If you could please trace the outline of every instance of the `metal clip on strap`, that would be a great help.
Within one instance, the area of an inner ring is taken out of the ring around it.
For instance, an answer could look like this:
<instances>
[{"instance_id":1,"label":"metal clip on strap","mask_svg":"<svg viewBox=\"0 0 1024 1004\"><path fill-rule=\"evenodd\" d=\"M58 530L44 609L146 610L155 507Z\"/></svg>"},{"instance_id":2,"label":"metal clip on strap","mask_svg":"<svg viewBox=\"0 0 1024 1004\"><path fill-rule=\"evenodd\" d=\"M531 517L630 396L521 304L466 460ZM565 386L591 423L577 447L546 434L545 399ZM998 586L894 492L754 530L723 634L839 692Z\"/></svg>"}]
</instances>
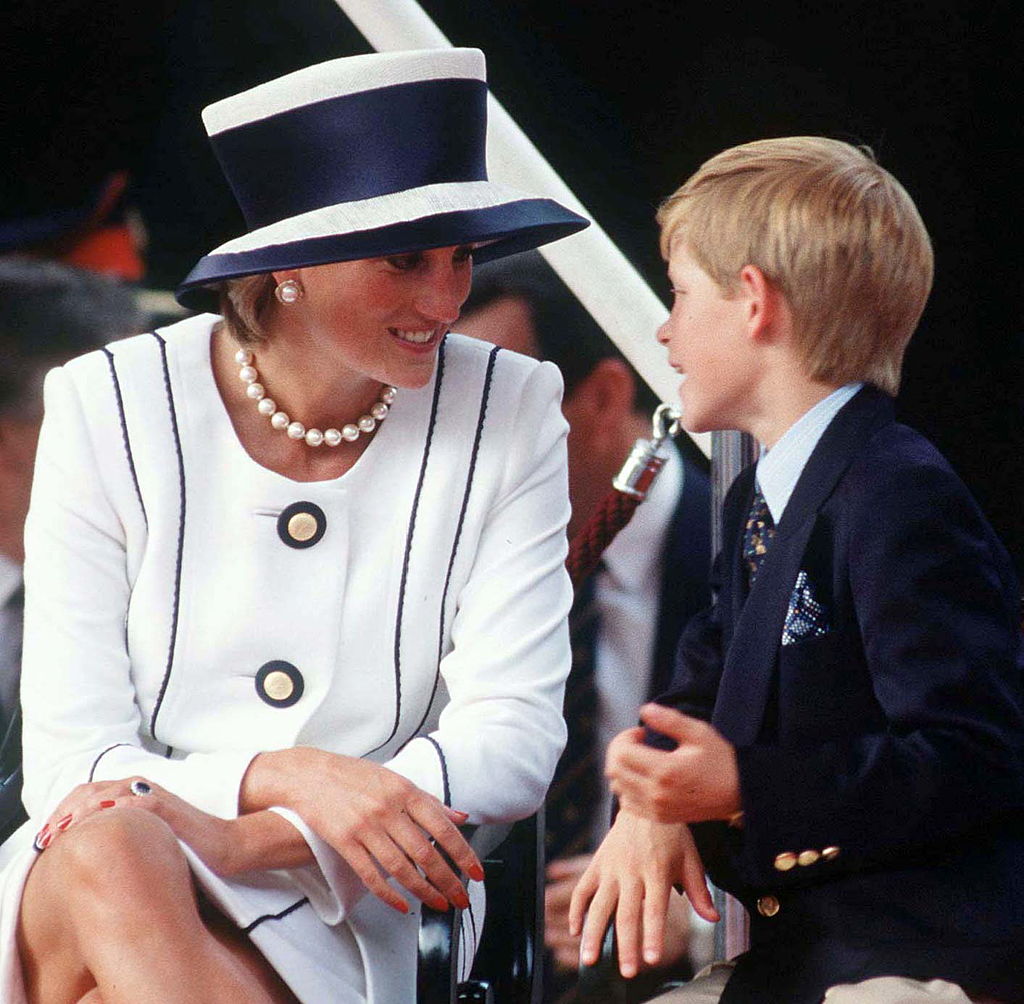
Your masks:
<instances>
[{"instance_id":1,"label":"metal clip on strap","mask_svg":"<svg viewBox=\"0 0 1024 1004\"><path fill-rule=\"evenodd\" d=\"M652 436L651 440L637 439L624 465L612 483L615 490L641 501L646 498L651 486L666 461L666 454L661 450L665 440L677 435L680 429L680 413L669 404L661 403L655 411L652 422Z\"/></svg>"}]
</instances>

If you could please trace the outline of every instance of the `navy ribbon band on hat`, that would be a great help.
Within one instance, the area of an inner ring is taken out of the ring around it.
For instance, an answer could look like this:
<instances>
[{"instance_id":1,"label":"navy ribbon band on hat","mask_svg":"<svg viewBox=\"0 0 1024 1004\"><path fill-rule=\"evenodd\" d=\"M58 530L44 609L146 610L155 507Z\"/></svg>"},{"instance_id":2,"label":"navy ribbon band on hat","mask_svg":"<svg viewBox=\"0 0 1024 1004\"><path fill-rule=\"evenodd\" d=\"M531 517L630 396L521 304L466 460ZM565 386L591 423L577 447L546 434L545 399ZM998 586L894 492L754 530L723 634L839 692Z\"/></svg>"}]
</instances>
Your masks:
<instances>
[{"instance_id":1,"label":"navy ribbon band on hat","mask_svg":"<svg viewBox=\"0 0 1024 1004\"><path fill-rule=\"evenodd\" d=\"M448 78L388 86L319 101L247 123L211 137L213 146L251 230L325 206L380 196L437 183L486 180L485 144L487 87L483 80Z\"/></svg>"}]
</instances>

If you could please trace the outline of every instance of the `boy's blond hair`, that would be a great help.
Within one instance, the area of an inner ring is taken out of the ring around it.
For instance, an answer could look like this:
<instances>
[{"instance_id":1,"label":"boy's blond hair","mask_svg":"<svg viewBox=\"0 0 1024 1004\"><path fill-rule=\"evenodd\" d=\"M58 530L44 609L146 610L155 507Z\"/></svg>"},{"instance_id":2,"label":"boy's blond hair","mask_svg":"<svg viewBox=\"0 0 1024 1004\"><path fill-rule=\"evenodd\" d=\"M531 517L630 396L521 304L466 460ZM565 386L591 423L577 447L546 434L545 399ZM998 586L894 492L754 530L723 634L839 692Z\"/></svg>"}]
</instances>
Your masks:
<instances>
[{"instance_id":1,"label":"boy's blond hair","mask_svg":"<svg viewBox=\"0 0 1024 1004\"><path fill-rule=\"evenodd\" d=\"M903 353L921 315L932 283L933 259L930 240L914 204L902 186L874 161L870 151L822 137L794 137L758 141L728 149L709 160L658 209L662 253L667 260L673 241L682 241L702 269L728 294L735 291L742 267L755 264L786 297L792 312L795 337L811 378L838 385L857 380L869 382L893 395L898 391Z\"/></svg>"}]
</instances>

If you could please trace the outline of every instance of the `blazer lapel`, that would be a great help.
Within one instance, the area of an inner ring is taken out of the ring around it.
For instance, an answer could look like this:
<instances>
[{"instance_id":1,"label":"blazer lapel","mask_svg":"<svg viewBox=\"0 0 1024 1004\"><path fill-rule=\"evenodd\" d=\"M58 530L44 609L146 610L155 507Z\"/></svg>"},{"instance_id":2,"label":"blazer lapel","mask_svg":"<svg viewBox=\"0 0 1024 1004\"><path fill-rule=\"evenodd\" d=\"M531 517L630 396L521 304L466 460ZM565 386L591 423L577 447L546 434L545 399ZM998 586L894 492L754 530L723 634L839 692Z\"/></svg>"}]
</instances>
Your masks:
<instances>
[{"instance_id":1,"label":"blazer lapel","mask_svg":"<svg viewBox=\"0 0 1024 1004\"><path fill-rule=\"evenodd\" d=\"M817 515L848 466L876 429L893 421L893 400L873 387L864 387L836 414L812 453L794 489L755 583L744 604L745 578L741 564L742 518L738 532L732 532L726 552L732 555L731 595L728 599L733 622L712 722L735 745L751 745L761 732L789 600ZM742 494L749 509L753 484L752 477L749 489Z\"/></svg>"}]
</instances>

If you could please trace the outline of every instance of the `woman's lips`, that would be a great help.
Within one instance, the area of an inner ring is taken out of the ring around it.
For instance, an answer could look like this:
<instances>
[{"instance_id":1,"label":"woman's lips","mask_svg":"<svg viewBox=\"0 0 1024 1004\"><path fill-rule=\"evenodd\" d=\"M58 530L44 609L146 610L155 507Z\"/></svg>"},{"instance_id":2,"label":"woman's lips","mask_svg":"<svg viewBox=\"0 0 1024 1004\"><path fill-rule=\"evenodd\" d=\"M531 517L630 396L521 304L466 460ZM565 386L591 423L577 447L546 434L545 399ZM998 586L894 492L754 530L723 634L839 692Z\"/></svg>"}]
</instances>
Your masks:
<instances>
[{"instance_id":1,"label":"woman's lips","mask_svg":"<svg viewBox=\"0 0 1024 1004\"><path fill-rule=\"evenodd\" d=\"M414 351L425 351L434 348L444 334L446 329L409 329L389 328L389 333L399 342L406 347Z\"/></svg>"}]
</instances>

